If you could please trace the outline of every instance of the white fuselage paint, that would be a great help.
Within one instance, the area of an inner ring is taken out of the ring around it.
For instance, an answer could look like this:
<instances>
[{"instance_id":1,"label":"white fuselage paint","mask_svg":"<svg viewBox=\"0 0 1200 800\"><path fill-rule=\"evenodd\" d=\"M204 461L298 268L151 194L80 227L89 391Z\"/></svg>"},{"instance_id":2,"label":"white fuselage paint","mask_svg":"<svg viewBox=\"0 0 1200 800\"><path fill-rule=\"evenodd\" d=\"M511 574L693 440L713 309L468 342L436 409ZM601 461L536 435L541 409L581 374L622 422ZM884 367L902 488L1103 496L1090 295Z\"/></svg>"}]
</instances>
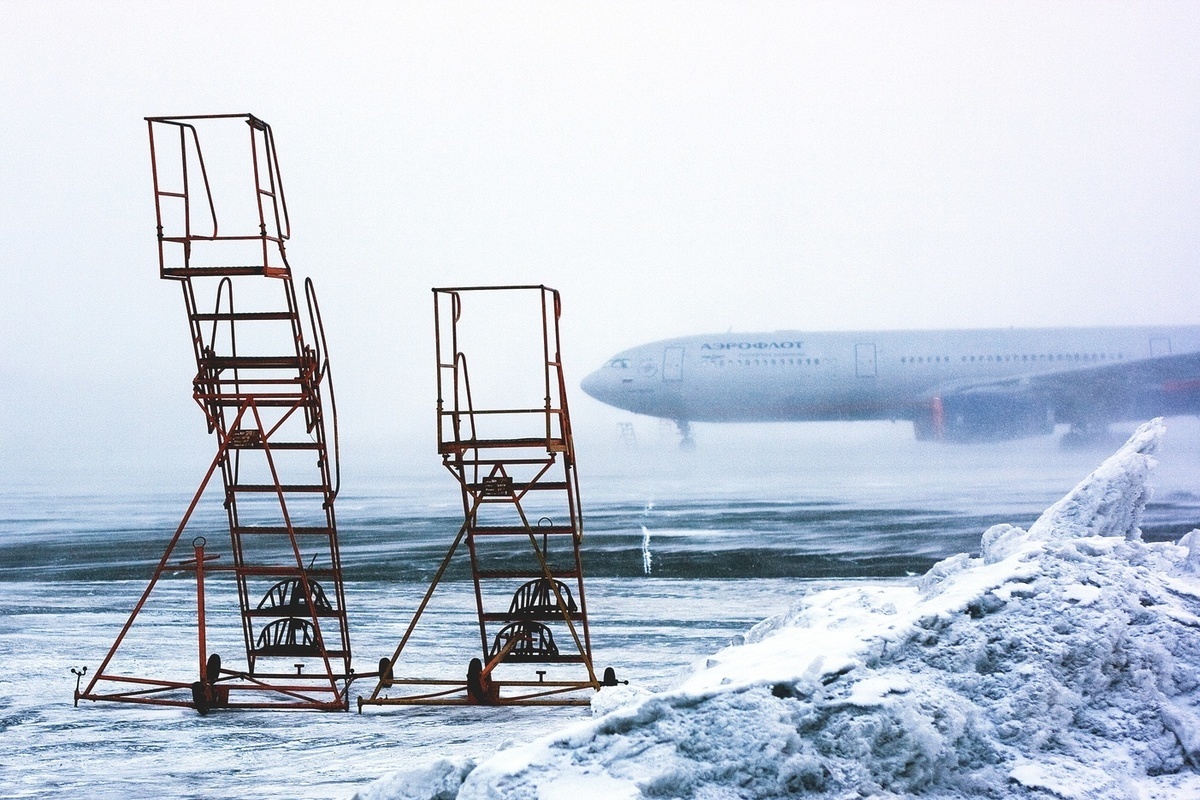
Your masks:
<instances>
[{"instance_id":1,"label":"white fuselage paint","mask_svg":"<svg viewBox=\"0 0 1200 800\"><path fill-rule=\"evenodd\" d=\"M1175 327L1024 329L909 331L731 333L693 336L659 341L622 351L582 381L584 391L605 403L637 413L676 420L721 422L912 419L944 392L967 386L1038 376L1070 374L1154 358L1200 351L1200 326Z\"/></svg>"}]
</instances>

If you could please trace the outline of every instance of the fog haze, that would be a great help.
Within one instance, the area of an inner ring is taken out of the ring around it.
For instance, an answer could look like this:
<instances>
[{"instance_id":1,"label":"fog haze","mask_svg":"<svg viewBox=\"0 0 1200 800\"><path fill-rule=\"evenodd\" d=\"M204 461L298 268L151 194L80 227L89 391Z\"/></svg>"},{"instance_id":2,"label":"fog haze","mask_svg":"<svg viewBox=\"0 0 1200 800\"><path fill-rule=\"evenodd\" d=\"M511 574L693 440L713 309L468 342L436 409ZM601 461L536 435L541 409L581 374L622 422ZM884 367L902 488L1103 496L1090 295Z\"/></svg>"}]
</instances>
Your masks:
<instances>
[{"instance_id":1,"label":"fog haze","mask_svg":"<svg viewBox=\"0 0 1200 800\"><path fill-rule=\"evenodd\" d=\"M252 112L274 128L293 227L288 253L297 276L313 278L320 294L335 372L347 478L437 469L433 445L432 286L540 282L562 291L564 348L577 434L601 444L625 417L578 392L578 380L619 349L660 338L724 330L812 330L1194 323L1200 198L1200 7L1182 3L363 3L344 8L301 4L10 3L0 35L0 298L0 469L5 483L177 485L197 481L214 448L189 393L194 366L178 287L157 277L153 205L144 115ZM640 445L669 447L668 438L642 434Z\"/></svg>"}]
</instances>

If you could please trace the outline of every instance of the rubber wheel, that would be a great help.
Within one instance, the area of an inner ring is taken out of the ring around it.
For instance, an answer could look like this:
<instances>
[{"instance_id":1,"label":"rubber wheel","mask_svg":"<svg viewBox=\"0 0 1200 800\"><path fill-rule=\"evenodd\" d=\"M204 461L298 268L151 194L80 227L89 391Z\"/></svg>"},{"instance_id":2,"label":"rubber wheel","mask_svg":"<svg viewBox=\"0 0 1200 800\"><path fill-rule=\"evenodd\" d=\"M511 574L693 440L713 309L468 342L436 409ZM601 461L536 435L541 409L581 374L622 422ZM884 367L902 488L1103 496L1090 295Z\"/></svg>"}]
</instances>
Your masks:
<instances>
[{"instance_id":1,"label":"rubber wheel","mask_svg":"<svg viewBox=\"0 0 1200 800\"><path fill-rule=\"evenodd\" d=\"M206 675L208 683L212 684L216 683L220 675L221 665L221 659L218 653L214 653L209 656L206 665Z\"/></svg>"},{"instance_id":2,"label":"rubber wheel","mask_svg":"<svg viewBox=\"0 0 1200 800\"><path fill-rule=\"evenodd\" d=\"M388 687L393 686L394 675L391 663L388 658L384 657L379 660L379 673L381 686Z\"/></svg>"},{"instance_id":3,"label":"rubber wheel","mask_svg":"<svg viewBox=\"0 0 1200 800\"><path fill-rule=\"evenodd\" d=\"M473 658L469 664L467 675L467 690L469 697L478 703L487 703L488 699L486 690L484 689L482 673L483 667L482 661L478 658Z\"/></svg>"},{"instance_id":4,"label":"rubber wheel","mask_svg":"<svg viewBox=\"0 0 1200 800\"><path fill-rule=\"evenodd\" d=\"M209 708L209 703L208 688L205 683L196 680L191 686L193 705L201 716L207 715Z\"/></svg>"}]
</instances>

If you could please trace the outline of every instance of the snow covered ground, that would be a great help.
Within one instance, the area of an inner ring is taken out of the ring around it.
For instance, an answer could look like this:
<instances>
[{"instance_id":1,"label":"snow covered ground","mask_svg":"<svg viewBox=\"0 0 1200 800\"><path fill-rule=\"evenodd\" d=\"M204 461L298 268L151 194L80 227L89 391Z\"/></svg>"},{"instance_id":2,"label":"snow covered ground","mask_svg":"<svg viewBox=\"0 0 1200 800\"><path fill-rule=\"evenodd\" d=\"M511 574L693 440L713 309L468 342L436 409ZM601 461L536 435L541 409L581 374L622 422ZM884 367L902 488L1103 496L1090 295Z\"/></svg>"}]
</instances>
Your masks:
<instances>
[{"instance_id":1,"label":"snow covered ground","mask_svg":"<svg viewBox=\"0 0 1200 800\"><path fill-rule=\"evenodd\" d=\"M1026 530L999 524L984 532L978 559L964 554L945 559L913 583L816 590L797 599L788 612L759 623L739 642L703 660L673 688L652 694L620 685L596 695L593 718L531 743L509 748L480 763L448 759L383 778L357 794L359 800L529 798L581 800L632 797L753 798L798 794L827 797L875 796L1065 798L1200 798L1200 532L1189 533L1179 544L1142 542L1138 526L1163 425L1158 420L1141 427L1123 447Z\"/></svg>"}]
</instances>

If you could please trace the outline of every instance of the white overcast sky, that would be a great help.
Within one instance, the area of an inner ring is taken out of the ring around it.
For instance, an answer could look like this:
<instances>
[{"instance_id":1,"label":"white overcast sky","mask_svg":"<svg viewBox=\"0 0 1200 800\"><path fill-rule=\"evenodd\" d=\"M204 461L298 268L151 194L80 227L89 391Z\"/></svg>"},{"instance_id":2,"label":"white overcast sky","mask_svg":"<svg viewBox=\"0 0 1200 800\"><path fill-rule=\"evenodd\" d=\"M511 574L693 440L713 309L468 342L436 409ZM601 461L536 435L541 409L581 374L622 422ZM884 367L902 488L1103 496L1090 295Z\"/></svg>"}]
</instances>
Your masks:
<instances>
[{"instance_id":1,"label":"white overcast sky","mask_svg":"<svg viewBox=\"0 0 1200 800\"><path fill-rule=\"evenodd\" d=\"M434 462L430 286L478 283L541 282L563 291L566 362L573 384L616 350L658 338L710 331L1196 323L1200 232L1200 4L1189 2L952 2L259 3L15 2L0 1L0 299L0 466L6 483L58 479L117 484L200 470L213 449L190 397L191 358L178 288L157 278L145 115L252 112L274 126L295 231L288 252L299 275L313 277L323 300L350 463ZM611 417L577 391L576 427Z\"/></svg>"}]
</instances>

